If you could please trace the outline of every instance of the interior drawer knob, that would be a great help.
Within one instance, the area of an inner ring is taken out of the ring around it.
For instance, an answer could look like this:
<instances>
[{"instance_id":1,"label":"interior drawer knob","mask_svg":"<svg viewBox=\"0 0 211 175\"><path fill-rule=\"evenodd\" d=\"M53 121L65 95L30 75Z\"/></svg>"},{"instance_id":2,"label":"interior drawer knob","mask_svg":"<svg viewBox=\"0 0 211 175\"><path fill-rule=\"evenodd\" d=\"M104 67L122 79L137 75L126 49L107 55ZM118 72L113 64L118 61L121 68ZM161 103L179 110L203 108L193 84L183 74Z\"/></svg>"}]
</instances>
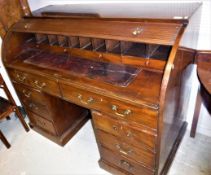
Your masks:
<instances>
[{"instance_id":1,"label":"interior drawer knob","mask_svg":"<svg viewBox=\"0 0 211 175\"><path fill-rule=\"evenodd\" d=\"M142 34L140 33L144 30L139 27L138 27L131 33L135 36L136 36L140 34Z\"/></svg>"}]
</instances>

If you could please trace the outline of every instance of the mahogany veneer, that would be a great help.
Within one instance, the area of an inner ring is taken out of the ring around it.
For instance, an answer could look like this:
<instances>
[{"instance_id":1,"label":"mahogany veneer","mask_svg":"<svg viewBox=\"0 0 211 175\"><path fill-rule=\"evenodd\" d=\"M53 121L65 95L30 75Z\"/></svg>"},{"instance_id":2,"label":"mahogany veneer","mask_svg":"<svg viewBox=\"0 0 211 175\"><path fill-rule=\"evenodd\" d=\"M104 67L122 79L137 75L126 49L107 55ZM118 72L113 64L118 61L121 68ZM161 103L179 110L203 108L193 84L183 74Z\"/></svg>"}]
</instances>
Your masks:
<instances>
[{"instance_id":1,"label":"mahogany veneer","mask_svg":"<svg viewBox=\"0 0 211 175\"><path fill-rule=\"evenodd\" d=\"M94 14L87 16L60 12L53 7L48 7L31 14L27 2L22 0L22 4L18 4L16 0L16 7L24 11L15 11L20 16L10 22L14 25L7 24L10 30L0 28L1 34L4 38L3 47L3 61L20 99L30 119L30 124L36 131L63 146L80 128L88 119L90 113L91 115L99 150L101 155L99 162L101 167L115 174L144 175L166 174L169 168L177 149L186 128L184 110L187 106L187 90L185 85L193 60L195 52L189 49L180 47L180 41L189 20L128 19L100 18ZM15 2L9 0L6 9ZM3 14L2 19L6 18L6 14ZM30 16L34 13L38 16Z\"/></svg>"}]
</instances>

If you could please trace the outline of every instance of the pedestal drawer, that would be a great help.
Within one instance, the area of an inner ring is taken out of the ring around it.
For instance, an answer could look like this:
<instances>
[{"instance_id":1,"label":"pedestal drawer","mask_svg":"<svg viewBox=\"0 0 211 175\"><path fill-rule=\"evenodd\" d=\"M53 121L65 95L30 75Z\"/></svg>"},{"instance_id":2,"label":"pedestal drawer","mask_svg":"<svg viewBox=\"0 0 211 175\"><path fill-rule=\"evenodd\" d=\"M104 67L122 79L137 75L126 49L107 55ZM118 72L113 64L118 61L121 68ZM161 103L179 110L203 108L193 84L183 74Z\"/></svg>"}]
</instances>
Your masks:
<instances>
[{"instance_id":1,"label":"pedestal drawer","mask_svg":"<svg viewBox=\"0 0 211 175\"><path fill-rule=\"evenodd\" d=\"M123 156L121 156L103 147L101 147L100 150L102 158L101 158L106 164L106 162L112 166L112 164L115 168L120 169L124 172L125 171L128 173L126 174L139 175L154 175L154 171L144 167L136 162L129 159Z\"/></svg>"},{"instance_id":2,"label":"pedestal drawer","mask_svg":"<svg viewBox=\"0 0 211 175\"><path fill-rule=\"evenodd\" d=\"M20 84L14 83L14 86L17 92L19 97L20 97L22 104L23 102L24 107L37 114L42 116L47 119L52 120L51 116L51 112L48 107L49 103L49 101L45 95L41 92L23 85L24 84Z\"/></svg>"},{"instance_id":3,"label":"pedestal drawer","mask_svg":"<svg viewBox=\"0 0 211 175\"><path fill-rule=\"evenodd\" d=\"M147 149L153 151L151 152L155 152L156 133L153 133L143 128L133 127L135 126L130 125L123 121L114 119L111 117L110 117L107 115L94 111L92 111L93 122L95 127L95 128L99 129L116 136L119 137L123 138L126 142L131 143L131 144L143 149Z\"/></svg>"},{"instance_id":4,"label":"pedestal drawer","mask_svg":"<svg viewBox=\"0 0 211 175\"><path fill-rule=\"evenodd\" d=\"M119 154L123 155L136 161L142 164L147 167L154 169L155 167L155 155L152 153L146 150L141 149L131 145L128 143L124 142L121 138L111 135L99 130L96 131L96 136L98 139L101 145Z\"/></svg>"},{"instance_id":5,"label":"pedestal drawer","mask_svg":"<svg viewBox=\"0 0 211 175\"><path fill-rule=\"evenodd\" d=\"M37 126L40 128L41 128L49 133L53 135L58 135L52 122L48 121L48 120L41 117L31 112L27 111L27 115L28 114L30 119L32 123L32 125Z\"/></svg>"},{"instance_id":6,"label":"pedestal drawer","mask_svg":"<svg viewBox=\"0 0 211 175\"><path fill-rule=\"evenodd\" d=\"M158 115L157 111L155 111L142 107L137 107L127 103L109 98L92 92L73 87L69 85L60 82L61 91L64 99L65 99L72 102L90 109L98 110L103 112L108 113L114 117L123 119L130 122L135 122L142 125L155 130L157 129L157 115Z\"/></svg>"},{"instance_id":7,"label":"pedestal drawer","mask_svg":"<svg viewBox=\"0 0 211 175\"><path fill-rule=\"evenodd\" d=\"M58 84L56 79L50 79L46 77L40 76L42 75L37 75L24 72L16 70L10 70L9 73L12 80L14 82L22 83L37 89L41 91L41 90L53 95L57 96L61 96Z\"/></svg>"}]
</instances>

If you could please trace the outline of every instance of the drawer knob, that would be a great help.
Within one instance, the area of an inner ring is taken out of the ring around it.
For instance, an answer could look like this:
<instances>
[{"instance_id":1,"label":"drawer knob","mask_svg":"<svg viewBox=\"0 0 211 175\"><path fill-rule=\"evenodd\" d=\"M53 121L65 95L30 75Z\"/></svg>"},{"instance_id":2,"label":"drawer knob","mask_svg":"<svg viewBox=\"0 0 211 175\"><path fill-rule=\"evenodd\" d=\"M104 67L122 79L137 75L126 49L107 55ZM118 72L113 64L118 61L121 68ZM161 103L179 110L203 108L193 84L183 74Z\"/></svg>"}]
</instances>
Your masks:
<instances>
[{"instance_id":1,"label":"drawer knob","mask_svg":"<svg viewBox=\"0 0 211 175\"><path fill-rule=\"evenodd\" d=\"M129 130L126 135L127 137L131 137L132 135L132 134Z\"/></svg>"},{"instance_id":2,"label":"drawer knob","mask_svg":"<svg viewBox=\"0 0 211 175\"><path fill-rule=\"evenodd\" d=\"M89 97L87 101L85 101L83 100L83 96L80 94L79 93L77 97L80 101L80 102L86 105L90 104L94 102L94 99L91 97Z\"/></svg>"},{"instance_id":3,"label":"drawer knob","mask_svg":"<svg viewBox=\"0 0 211 175\"><path fill-rule=\"evenodd\" d=\"M41 89L45 87L46 85L46 83L42 82L44 83L40 83L38 80L35 80L34 83L37 88Z\"/></svg>"},{"instance_id":4,"label":"drawer knob","mask_svg":"<svg viewBox=\"0 0 211 175\"><path fill-rule=\"evenodd\" d=\"M22 91L25 97L30 98L31 94L31 92L27 92L25 89Z\"/></svg>"},{"instance_id":5,"label":"drawer knob","mask_svg":"<svg viewBox=\"0 0 211 175\"><path fill-rule=\"evenodd\" d=\"M125 155L131 154L133 151L131 149L127 150L127 151L122 148L120 144L116 144L116 148L120 151L119 152Z\"/></svg>"},{"instance_id":6,"label":"drawer knob","mask_svg":"<svg viewBox=\"0 0 211 175\"><path fill-rule=\"evenodd\" d=\"M140 34L142 34L140 33L144 30L139 27L138 27L131 33L135 36L136 36Z\"/></svg>"},{"instance_id":7,"label":"drawer knob","mask_svg":"<svg viewBox=\"0 0 211 175\"><path fill-rule=\"evenodd\" d=\"M118 129L118 127L114 125L112 127L116 132Z\"/></svg>"},{"instance_id":8,"label":"drawer knob","mask_svg":"<svg viewBox=\"0 0 211 175\"><path fill-rule=\"evenodd\" d=\"M16 77L18 81L23 82L26 78L26 76L18 74L17 73Z\"/></svg>"},{"instance_id":9,"label":"drawer knob","mask_svg":"<svg viewBox=\"0 0 211 175\"><path fill-rule=\"evenodd\" d=\"M114 111L116 115L123 117L130 115L132 112L130 109L127 109L121 113L119 112L118 111L118 107L116 105L112 105L111 109L113 110L111 111Z\"/></svg>"}]
</instances>

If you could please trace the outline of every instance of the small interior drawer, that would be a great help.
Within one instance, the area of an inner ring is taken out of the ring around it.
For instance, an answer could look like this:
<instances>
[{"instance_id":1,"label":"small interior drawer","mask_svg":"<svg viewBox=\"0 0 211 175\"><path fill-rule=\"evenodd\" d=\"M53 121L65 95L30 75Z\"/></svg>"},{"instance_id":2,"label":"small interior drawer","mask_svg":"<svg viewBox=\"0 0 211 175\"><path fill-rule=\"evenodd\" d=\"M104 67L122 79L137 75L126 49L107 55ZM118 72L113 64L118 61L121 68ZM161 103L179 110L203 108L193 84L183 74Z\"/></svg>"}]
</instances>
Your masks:
<instances>
[{"instance_id":1,"label":"small interior drawer","mask_svg":"<svg viewBox=\"0 0 211 175\"><path fill-rule=\"evenodd\" d=\"M28 73L16 70L10 70L9 73L12 80L14 82L22 83L30 86L40 91L45 91L47 93L58 96L62 96L60 94L59 88L57 82L57 80L49 79L45 77L38 75Z\"/></svg>"},{"instance_id":2,"label":"small interior drawer","mask_svg":"<svg viewBox=\"0 0 211 175\"><path fill-rule=\"evenodd\" d=\"M139 128L132 126L128 124L123 121L117 120L104 114L94 111L92 111L92 115L94 126L97 129L101 130L118 137L122 138L124 142L130 143L142 149L149 150L152 152L156 152L155 148L156 136L152 134L149 134L149 132L143 128Z\"/></svg>"},{"instance_id":3,"label":"small interior drawer","mask_svg":"<svg viewBox=\"0 0 211 175\"><path fill-rule=\"evenodd\" d=\"M155 167L155 155L152 153L148 151L142 149L136 148L138 147L133 146L129 143L125 142L120 138L99 130L96 130L96 136L98 139L101 145L117 153L118 154L123 155L136 161L140 163L145 165L146 167L153 168Z\"/></svg>"},{"instance_id":4,"label":"small interior drawer","mask_svg":"<svg viewBox=\"0 0 211 175\"><path fill-rule=\"evenodd\" d=\"M141 174L142 175L154 175L154 171L143 166L132 160L125 157L126 156L121 156L117 154L116 154L108 149L101 147L100 150L101 155L104 162L108 162L112 167L112 164L115 168L119 168L126 172L125 174L137 175Z\"/></svg>"},{"instance_id":5,"label":"small interior drawer","mask_svg":"<svg viewBox=\"0 0 211 175\"><path fill-rule=\"evenodd\" d=\"M38 127L44 130L53 135L58 135L52 122L48 121L48 120L41 117L37 115L32 112L27 111L27 113L33 125Z\"/></svg>"}]
</instances>

